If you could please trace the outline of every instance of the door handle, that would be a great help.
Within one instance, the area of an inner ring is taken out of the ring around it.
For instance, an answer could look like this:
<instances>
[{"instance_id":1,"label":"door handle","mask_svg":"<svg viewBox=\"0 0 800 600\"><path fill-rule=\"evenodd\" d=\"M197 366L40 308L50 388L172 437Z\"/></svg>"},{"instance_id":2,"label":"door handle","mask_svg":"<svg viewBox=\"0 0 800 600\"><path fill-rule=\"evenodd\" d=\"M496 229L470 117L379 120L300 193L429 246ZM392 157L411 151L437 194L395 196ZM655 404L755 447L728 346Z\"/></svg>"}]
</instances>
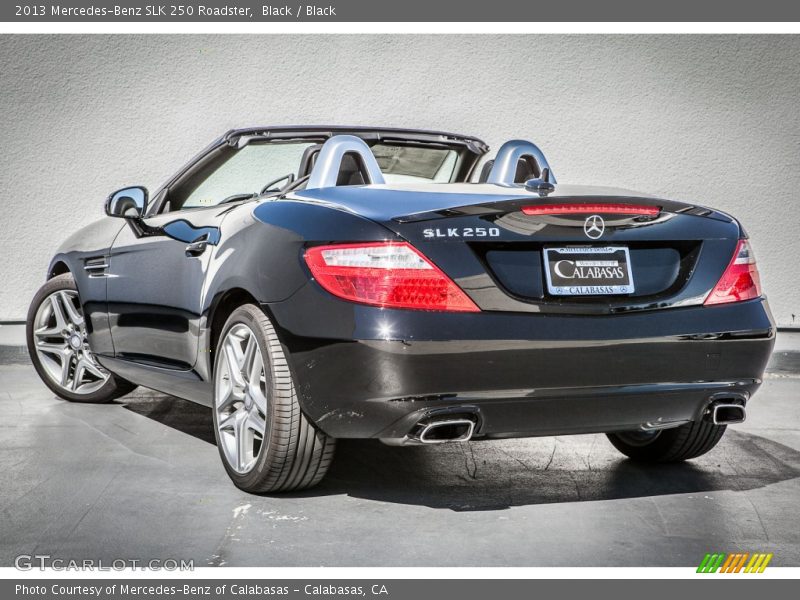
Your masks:
<instances>
[{"instance_id":1,"label":"door handle","mask_svg":"<svg viewBox=\"0 0 800 600\"><path fill-rule=\"evenodd\" d=\"M208 240L204 237L187 245L185 251L186 257L196 257L202 254L206 249L208 245Z\"/></svg>"}]
</instances>

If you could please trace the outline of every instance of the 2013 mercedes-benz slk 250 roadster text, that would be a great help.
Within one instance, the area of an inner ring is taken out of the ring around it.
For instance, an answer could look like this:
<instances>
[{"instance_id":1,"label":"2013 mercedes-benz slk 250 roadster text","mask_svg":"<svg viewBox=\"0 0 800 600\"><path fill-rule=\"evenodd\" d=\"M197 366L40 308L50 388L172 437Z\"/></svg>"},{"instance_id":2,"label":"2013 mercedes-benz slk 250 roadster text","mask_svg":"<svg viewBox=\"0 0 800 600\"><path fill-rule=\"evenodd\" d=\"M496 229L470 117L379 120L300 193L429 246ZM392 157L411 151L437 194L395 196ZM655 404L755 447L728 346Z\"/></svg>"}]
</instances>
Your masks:
<instances>
[{"instance_id":1,"label":"2013 mercedes-benz slk 250 roadster text","mask_svg":"<svg viewBox=\"0 0 800 600\"><path fill-rule=\"evenodd\" d=\"M509 141L476 173L489 148L477 138L437 132L355 127L273 127L233 130L212 144L149 198L145 187L122 188L107 199L107 217L82 229L63 244L49 266L48 279L33 299L26 327L31 358L42 379L57 396L73 401L108 402L140 385L211 406L219 454L230 477L242 489L255 492L290 491L314 486L329 469L336 438L377 438L392 444L429 444L509 437L604 432L618 450L635 460L657 462L691 459L713 449L729 424L743 422L749 401L759 385L775 339L775 325L762 292L754 255L742 226L733 218L717 210L623 190L557 184L544 154L531 142Z\"/></svg>"}]
</instances>

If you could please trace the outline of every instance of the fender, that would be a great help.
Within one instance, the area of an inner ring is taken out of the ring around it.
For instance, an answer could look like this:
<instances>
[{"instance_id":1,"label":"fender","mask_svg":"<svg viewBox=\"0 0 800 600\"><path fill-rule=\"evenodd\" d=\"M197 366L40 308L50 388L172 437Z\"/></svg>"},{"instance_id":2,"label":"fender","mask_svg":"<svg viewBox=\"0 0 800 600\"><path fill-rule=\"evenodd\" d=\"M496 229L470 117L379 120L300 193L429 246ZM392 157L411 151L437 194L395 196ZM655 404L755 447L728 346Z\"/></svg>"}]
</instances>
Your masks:
<instances>
[{"instance_id":1,"label":"fender","mask_svg":"<svg viewBox=\"0 0 800 600\"><path fill-rule=\"evenodd\" d=\"M195 368L203 379L210 380L211 325L220 300L233 290L242 290L262 305L285 301L308 283L309 273L302 256L305 245L326 242L332 239L344 239L352 241L365 241L401 239L398 235L383 226L363 217L325 205L287 200L270 200L254 206L246 203L233 209L226 214L220 226L221 234L219 243L215 248L204 284L199 356Z\"/></svg>"},{"instance_id":2,"label":"fender","mask_svg":"<svg viewBox=\"0 0 800 600\"><path fill-rule=\"evenodd\" d=\"M109 327L106 300L106 279L104 271L111 247L118 234L127 225L123 219L106 217L81 228L62 243L49 265L46 278L48 279L62 272L58 267L59 263L64 264L75 280L86 321L88 340L94 353L100 355L113 355L113 347Z\"/></svg>"}]
</instances>

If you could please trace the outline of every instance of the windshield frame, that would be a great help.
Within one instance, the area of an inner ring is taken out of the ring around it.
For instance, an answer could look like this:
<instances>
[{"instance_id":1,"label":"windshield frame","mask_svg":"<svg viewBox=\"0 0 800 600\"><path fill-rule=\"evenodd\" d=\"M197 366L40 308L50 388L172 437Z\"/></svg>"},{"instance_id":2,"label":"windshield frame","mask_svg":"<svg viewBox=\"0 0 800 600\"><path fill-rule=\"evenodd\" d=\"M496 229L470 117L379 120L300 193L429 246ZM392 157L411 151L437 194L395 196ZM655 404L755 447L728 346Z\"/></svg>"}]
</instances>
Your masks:
<instances>
[{"instance_id":1,"label":"windshield frame","mask_svg":"<svg viewBox=\"0 0 800 600\"><path fill-rule=\"evenodd\" d=\"M420 145L432 147L448 147L459 153L451 182L467 182L480 161L489 151L489 145L477 138L442 132L409 129L332 126L278 126L274 127L260 127L231 130L210 144L188 162L154 193L146 216L161 214L169 205L169 192L196 175L201 170L206 169L223 153L234 152L250 143L265 143L295 141L300 142L323 143L335 135L349 134L361 137L369 146L379 142L401 145ZM196 210L196 208L187 208L183 210Z\"/></svg>"},{"instance_id":2,"label":"windshield frame","mask_svg":"<svg viewBox=\"0 0 800 600\"><path fill-rule=\"evenodd\" d=\"M170 205L169 212L210 208L217 207L225 205L224 198L219 198L214 203L186 206L186 202L190 199L193 194L224 168L247 148L257 146L273 146L300 145L304 147L302 151L314 144L312 140L302 139L300 140L262 141L245 144L238 147L225 145L213 150L195 164L195 167L189 170L171 184L166 195L166 202ZM252 190L244 189L233 191L225 197L230 198L235 195L248 195L237 202L241 202L262 196L262 188ZM273 177L268 174L260 185L265 185L280 175L289 175L289 173L282 173ZM175 200L181 200L179 208L174 206ZM292 173L296 175L296 168ZM177 191L178 197L174 197Z\"/></svg>"}]
</instances>

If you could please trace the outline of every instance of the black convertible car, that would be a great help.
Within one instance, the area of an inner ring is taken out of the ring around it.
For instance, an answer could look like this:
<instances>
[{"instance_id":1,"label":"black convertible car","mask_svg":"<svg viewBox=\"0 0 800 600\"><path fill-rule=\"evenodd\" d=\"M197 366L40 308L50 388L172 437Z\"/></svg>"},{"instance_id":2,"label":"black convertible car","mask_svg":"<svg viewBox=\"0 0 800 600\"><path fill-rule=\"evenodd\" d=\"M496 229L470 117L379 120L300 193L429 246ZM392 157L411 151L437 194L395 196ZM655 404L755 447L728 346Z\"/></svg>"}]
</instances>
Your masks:
<instances>
[{"instance_id":1,"label":"black convertible car","mask_svg":"<svg viewBox=\"0 0 800 600\"><path fill-rule=\"evenodd\" d=\"M605 432L614 446L632 459L656 462L686 460L710 451L730 424L744 421L747 402L759 386L776 332L746 233L735 219L717 210L623 190L558 184L541 150L528 141L509 141L477 172L489 148L477 138L430 131L329 127L266 127L231 131L213 143L149 198L144 187L125 188L108 197L105 218L82 229L63 244L49 266L48 279L33 300L26 327L31 358L43 381L59 396L72 401L108 402L141 385L212 407L216 438L225 469L238 487L255 493L296 490L319 483L332 460L336 438L378 438L390 444L428 444L508 437Z\"/></svg>"}]
</instances>

